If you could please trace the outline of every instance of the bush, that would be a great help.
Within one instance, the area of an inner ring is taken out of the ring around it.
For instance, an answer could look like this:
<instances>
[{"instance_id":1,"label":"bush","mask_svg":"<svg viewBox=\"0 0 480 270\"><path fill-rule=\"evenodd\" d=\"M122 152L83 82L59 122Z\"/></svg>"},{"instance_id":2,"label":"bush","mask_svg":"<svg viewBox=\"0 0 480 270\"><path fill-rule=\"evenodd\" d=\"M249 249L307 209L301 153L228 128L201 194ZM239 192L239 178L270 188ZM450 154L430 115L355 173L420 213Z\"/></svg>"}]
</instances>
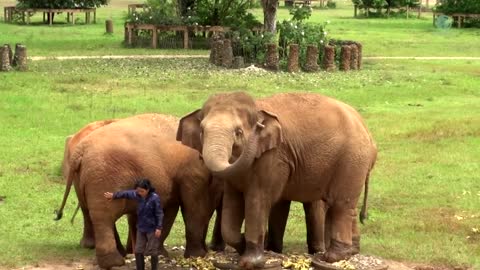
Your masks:
<instances>
[{"instance_id":1,"label":"bush","mask_svg":"<svg viewBox=\"0 0 480 270\"><path fill-rule=\"evenodd\" d=\"M144 10L135 12L131 14L127 15L126 21L129 22L135 23L165 25L175 25L182 24L182 20L177 14L176 10L177 8L176 4L171 1L165 0L147 0L146 4L147 6Z\"/></svg>"},{"instance_id":2,"label":"bush","mask_svg":"<svg viewBox=\"0 0 480 270\"><path fill-rule=\"evenodd\" d=\"M311 16L311 7L304 7L294 8L289 11L292 16L291 20L284 20L280 23L278 23L280 56L283 61L287 60L289 45L292 44L298 44L300 49L300 63L304 62L306 58L306 49L308 45L316 45L322 53L324 45L328 43L327 32L326 26L329 24L329 20L323 24L312 24L303 22ZM321 61L321 56L318 60Z\"/></svg>"},{"instance_id":3,"label":"bush","mask_svg":"<svg viewBox=\"0 0 480 270\"><path fill-rule=\"evenodd\" d=\"M384 16L381 10L389 11L394 8L416 7L420 7L420 0L352 0L353 4L357 6L361 9L366 9L364 10L373 9L377 11L372 13L368 11L368 15L379 16Z\"/></svg>"},{"instance_id":4,"label":"bush","mask_svg":"<svg viewBox=\"0 0 480 270\"><path fill-rule=\"evenodd\" d=\"M440 1L436 8L436 11L444 13L448 15L454 13L467 13L480 14L480 1L478 0L440 0Z\"/></svg>"},{"instance_id":5,"label":"bush","mask_svg":"<svg viewBox=\"0 0 480 270\"><path fill-rule=\"evenodd\" d=\"M328 0L327 4L326 5L327 8L331 9L335 9L336 7L336 2L331 0Z\"/></svg>"},{"instance_id":6,"label":"bush","mask_svg":"<svg viewBox=\"0 0 480 270\"><path fill-rule=\"evenodd\" d=\"M74 8L90 8L99 7L103 5L107 5L109 0L18 0L17 7L22 8L57 8L61 9Z\"/></svg>"}]
</instances>

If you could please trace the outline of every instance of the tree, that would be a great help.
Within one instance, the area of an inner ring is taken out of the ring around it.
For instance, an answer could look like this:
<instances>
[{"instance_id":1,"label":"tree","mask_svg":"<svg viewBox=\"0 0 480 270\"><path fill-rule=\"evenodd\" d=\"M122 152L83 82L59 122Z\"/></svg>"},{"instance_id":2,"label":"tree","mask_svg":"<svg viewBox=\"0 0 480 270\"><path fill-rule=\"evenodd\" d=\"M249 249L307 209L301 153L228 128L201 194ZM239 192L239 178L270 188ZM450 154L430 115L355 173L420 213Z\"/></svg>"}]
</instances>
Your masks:
<instances>
[{"instance_id":1,"label":"tree","mask_svg":"<svg viewBox=\"0 0 480 270\"><path fill-rule=\"evenodd\" d=\"M264 27L267 32L275 33L276 29L276 16L278 4L278 0L261 0L262 8L263 8L264 20Z\"/></svg>"}]
</instances>

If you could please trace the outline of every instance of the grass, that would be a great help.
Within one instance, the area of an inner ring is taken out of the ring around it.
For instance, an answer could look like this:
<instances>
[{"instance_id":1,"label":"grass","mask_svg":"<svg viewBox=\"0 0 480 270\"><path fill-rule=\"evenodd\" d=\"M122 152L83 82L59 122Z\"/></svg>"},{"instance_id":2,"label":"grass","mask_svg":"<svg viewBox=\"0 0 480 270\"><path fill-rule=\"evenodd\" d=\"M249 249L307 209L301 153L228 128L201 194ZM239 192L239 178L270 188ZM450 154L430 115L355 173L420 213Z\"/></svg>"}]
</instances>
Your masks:
<instances>
[{"instance_id":1,"label":"grass","mask_svg":"<svg viewBox=\"0 0 480 270\"><path fill-rule=\"evenodd\" d=\"M327 29L333 38L342 39L349 39L359 41L364 45L364 56L473 56L480 57L478 46L480 42L480 29L460 29L454 28L446 30L437 29L432 26L432 18L431 13L424 13L421 19L412 18L407 20L398 18L382 19L353 19L353 8L350 1L338 1L339 8L334 10L326 10L314 9L313 14L309 21L313 23L331 21ZM35 15L32 21L38 23L29 25L0 24L0 44L8 43L12 45L19 42L27 45L30 56L80 55L141 54L207 54L205 50L157 50L137 48L133 49L123 47L122 42L124 37L123 25L128 3L141 2L140 0L127 1L123 0L113 0L111 5L97 9L97 24L89 25L83 25L83 16L79 16L79 24L73 26L66 23L66 15L55 16L57 24L52 27L38 24L41 20L41 14ZM105 19L112 19L114 24L114 35L105 35ZM287 9L280 7L277 19L282 20L290 17ZM262 20L262 9L253 9L252 13ZM1 6L11 3L3 0Z\"/></svg>"},{"instance_id":2,"label":"grass","mask_svg":"<svg viewBox=\"0 0 480 270\"><path fill-rule=\"evenodd\" d=\"M59 165L62 158L65 137L91 121L148 112L157 112L181 116L199 107L210 94L221 91L244 90L258 97L280 92L310 91L326 94L351 104L363 115L379 147L379 157L371 178L369 205L370 219L362 227L362 253L375 255L390 259L439 265L480 267L480 234L473 231L480 225L479 201L480 197L480 105L480 61L366 61L361 72L341 73L290 74L284 73L248 73L211 67L206 59L186 60L159 59L141 60L110 60L39 61L30 63L28 72L0 73L0 193L7 198L0 205L0 268L16 267L47 261L69 261L92 257L93 251L81 249L78 244L81 234L82 222L80 217L71 226L67 219L73 212L76 202L73 195L68 202L64 221L53 222L53 211L60 203L64 188ZM354 20L349 17L352 10L341 8L333 11L314 10L313 22L331 19L330 32L341 37L363 41L365 55L466 56L478 56L479 30L466 29L441 32L429 27L430 20L394 19L387 20L369 19ZM30 55L138 54L166 53L160 50L136 49L128 50L120 47L121 33L103 37L103 24L88 26L20 26L0 24L0 43L23 41L32 36L27 43ZM286 247L289 252L305 252L305 232L301 205L295 203L287 228ZM184 234L180 220L167 241L170 246L183 244ZM99 10L99 22L109 15L119 19L124 8L115 6ZM123 219L119 224L124 240L126 227ZM82 35L74 39L70 32ZM117 30L121 22L115 18ZM287 13L280 9L280 18Z\"/></svg>"}]
</instances>

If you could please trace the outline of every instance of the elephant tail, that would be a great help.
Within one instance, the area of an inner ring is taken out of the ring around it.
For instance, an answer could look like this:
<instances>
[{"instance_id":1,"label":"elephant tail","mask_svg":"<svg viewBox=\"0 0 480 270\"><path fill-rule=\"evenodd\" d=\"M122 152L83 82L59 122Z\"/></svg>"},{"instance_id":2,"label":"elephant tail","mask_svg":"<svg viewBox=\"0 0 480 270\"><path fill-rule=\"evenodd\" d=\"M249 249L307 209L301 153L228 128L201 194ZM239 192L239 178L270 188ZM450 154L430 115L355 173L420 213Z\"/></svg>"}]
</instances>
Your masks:
<instances>
[{"instance_id":1,"label":"elephant tail","mask_svg":"<svg viewBox=\"0 0 480 270\"><path fill-rule=\"evenodd\" d=\"M368 191L369 179L370 171L367 173L364 190L364 195L363 204L361 209L360 216L359 216L361 224L364 224L364 220L368 218L367 202L368 196Z\"/></svg>"},{"instance_id":2,"label":"elephant tail","mask_svg":"<svg viewBox=\"0 0 480 270\"><path fill-rule=\"evenodd\" d=\"M74 213L70 221L72 225L74 222L74 220L80 208L80 203L78 203Z\"/></svg>"},{"instance_id":3,"label":"elephant tail","mask_svg":"<svg viewBox=\"0 0 480 270\"><path fill-rule=\"evenodd\" d=\"M53 219L57 221L61 219L63 215L63 210L64 208L70 192L72 184L77 175L78 168L80 167L81 161L81 156L79 153L79 151L75 151L75 153L72 157L72 158L70 162L70 167L68 175L66 187L62 203L59 209L55 210L54 212L57 216Z\"/></svg>"},{"instance_id":4,"label":"elephant tail","mask_svg":"<svg viewBox=\"0 0 480 270\"><path fill-rule=\"evenodd\" d=\"M363 203L359 217L361 224L364 224L364 220L367 219L368 219L368 207L367 203L368 199L369 183L369 181L370 173L374 166L377 158L377 149L375 144L373 144L374 146L374 154L372 163L369 170L366 176L365 184L364 189L364 196Z\"/></svg>"}]
</instances>

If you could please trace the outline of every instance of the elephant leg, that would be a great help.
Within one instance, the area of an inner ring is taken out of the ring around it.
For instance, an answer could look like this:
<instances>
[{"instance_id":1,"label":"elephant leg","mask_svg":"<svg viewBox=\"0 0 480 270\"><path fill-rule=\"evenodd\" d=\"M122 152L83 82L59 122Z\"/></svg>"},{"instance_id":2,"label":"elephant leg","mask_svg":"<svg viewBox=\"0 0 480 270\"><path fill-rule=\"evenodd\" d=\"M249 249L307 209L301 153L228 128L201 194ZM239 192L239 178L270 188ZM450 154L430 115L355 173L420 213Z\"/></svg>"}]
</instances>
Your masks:
<instances>
[{"instance_id":1,"label":"elephant leg","mask_svg":"<svg viewBox=\"0 0 480 270\"><path fill-rule=\"evenodd\" d=\"M211 250L216 251L223 251L225 248L225 243L223 239L221 229L222 209L222 204L220 204L216 209L216 216L211 241L209 247Z\"/></svg>"},{"instance_id":2,"label":"elephant leg","mask_svg":"<svg viewBox=\"0 0 480 270\"><path fill-rule=\"evenodd\" d=\"M125 257L127 253L125 248L121 242L121 239L120 239L115 223L113 227L113 228L116 245L116 247L119 253L124 257Z\"/></svg>"},{"instance_id":3,"label":"elephant leg","mask_svg":"<svg viewBox=\"0 0 480 270\"><path fill-rule=\"evenodd\" d=\"M350 252L351 255L355 255L359 253L360 253L360 232L358 226L357 216L357 212L355 208L355 210L354 215L352 223L352 248Z\"/></svg>"},{"instance_id":4,"label":"elephant leg","mask_svg":"<svg viewBox=\"0 0 480 270\"><path fill-rule=\"evenodd\" d=\"M87 208L83 206L81 206L83 217L84 223L82 240L81 238L80 242L80 246L84 248L92 249L95 248L95 236L92 221L89 212Z\"/></svg>"},{"instance_id":5,"label":"elephant leg","mask_svg":"<svg viewBox=\"0 0 480 270\"><path fill-rule=\"evenodd\" d=\"M243 254L245 250L245 239L241 233L241 229L244 218L245 211L244 210L245 205L244 202L243 194L233 189L229 183L225 182L224 187L224 191L222 213L221 226L222 236L226 243L234 248L239 254Z\"/></svg>"},{"instance_id":6,"label":"elephant leg","mask_svg":"<svg viewBox=\"0 0 480 270\"><path fill-rule=\"evenodd\" d=\"M353 223L351 219L355 217L355 210L345 203L346 204L339 204L335 205L330 208L332 220L331 233L332 237L331 238L330 245L327 251L324 255L324 260L328 262L335 262L341 260L346 259L350 256L350 252L352 247L352 227Z\"/></svg>"},{"instance_id":7,"label":"elephant leg","mask_svg":"<svg viewBox=\"0 0 480 270\"><path fill-rule=\"evenodd\" d=\"M137 222L137 217L136 213L131 213L133 214L128 214L128 226L129 226L127 242L126 249L127 254L133 254L136 240L136 236L137 230L136 226Z\"/></svg>"},{"instance_id":8,"label":"elephant leg","mask_svg":"<svg viewBox=\"0 0 480 270\"><path fill-rule=\"evenodd\" d=\"M290 209L291 201L284 200L276 203L272 208L270 212L268 223L268 228L265 248L274 252L282 253L283 249L283 239Z\"/></svg>"},{"instance_id":9,"label":"elephant leg","mask_svg":"<svg viewBox=\"0 0 480 270\"><path fill-rule=\"evenodd\" d=\"M90 211L90 213L92 220L94 231L96 238L96 254L98 265L102 268L108 269L115 266L122 266L125 262L123 257L118 251L116 247L115 235L114 230L114 223L106 217L106 211Z\"/></svg>"},{"instance_id":10,"label":"elephant leg","mask_svg":"<svg viewBox=\"0 0 480 270\"><path fill-rule=\"evenodd\" d=\"M308 253L313 254L325 251L325 213L325 203L321 200L316 201L303 203L303 206L305 214L306 223L307 237Z\"/></svg>"},{"instance_id":11,"label":"elephant leg","mask_svg":"<svg viewBox=\"0 0 480 270\"><path fill-rule=\"evenodd\" d=\"M244 269L263 268L265 264L264 249L265 227L270 209L270 202L267 202L266 195L264 191L258 188L250 188L245 195L245 251L239 261L239 266Z\"/></svg>"},{"instance_id":12,"label":"elephant leg","mask_svg":"<svg viewBox=\"0 0 480 270\"><path fill-rule=\"evenodd\" d=\"M168 252L165 248L164 243L170 232L176 218L178 212L179 206L180 205L171 205L173 206L169 206L164 209L164 215L162 227L162 232L159 241L159 255L161 255L165 257L169 256Z\"/></svg>"}]
</instances>

